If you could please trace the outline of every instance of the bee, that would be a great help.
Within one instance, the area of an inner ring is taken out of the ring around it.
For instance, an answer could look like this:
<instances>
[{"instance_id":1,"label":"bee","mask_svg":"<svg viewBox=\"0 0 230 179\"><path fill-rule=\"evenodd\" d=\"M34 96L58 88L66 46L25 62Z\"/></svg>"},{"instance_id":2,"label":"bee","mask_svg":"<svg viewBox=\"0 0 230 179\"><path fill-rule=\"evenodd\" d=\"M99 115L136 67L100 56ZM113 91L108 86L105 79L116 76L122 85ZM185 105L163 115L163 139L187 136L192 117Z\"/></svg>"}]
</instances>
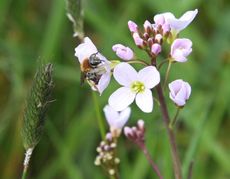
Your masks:
<instances>
[{"instance_id":1,"label":"bee","mask_svg":"<svg viewBox=\"0 0 230 179\"><path fill-rule=\"evenodd\" d=\"M101 77L101 75L98 68L103 61L97 54L98 54L98 52L93 54L87 59L85 59L81 65L81 84L83 84L85 80L85 79L89 81L94 83L94 85L97 85Z\"/></svg>"}]
</instances>

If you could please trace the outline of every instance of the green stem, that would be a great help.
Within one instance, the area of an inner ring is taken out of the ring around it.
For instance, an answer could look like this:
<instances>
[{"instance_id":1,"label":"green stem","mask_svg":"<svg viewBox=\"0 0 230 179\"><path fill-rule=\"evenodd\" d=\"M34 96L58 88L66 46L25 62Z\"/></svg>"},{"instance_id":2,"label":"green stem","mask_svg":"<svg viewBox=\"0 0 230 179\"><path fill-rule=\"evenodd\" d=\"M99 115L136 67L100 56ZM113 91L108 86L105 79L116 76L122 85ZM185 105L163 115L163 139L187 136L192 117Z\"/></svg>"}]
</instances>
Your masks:
<instances>
[{"instance_id":1,"label":"green stem","mask_svg":"<svg viewBox=\"0 0 230 179\"><path fill-rule=\"evenodd\" d=\"M179 116L180 109L181 108L177 107L177 110L175 115L173 119L170 123L169 128L173 129L174 126L177 120L178 114Z\"/></svg>"},{"instance_id":2,"label":"green stem","mask_svg":"<svg viewBox=\"0 0 230 179\"><path fill-rule=\"evenodd\" d=\"M146 62L142 60L131 60L126 63L133 64L131 63L138 64L142 64L146 66L148 66L150 65Z\"/></svg>"},{"instance_id":3,"label":"green stem","mask_svg":"<svg viewBox=\"0 0 230 179\"><path fill-rule=\"evenodd\" d=\"M170 59L168 65L165 78L163 86L163 89L165 89L167 81L168 81L168 78L171 66L172 63Z\"/></svg>"},{"instance_id":4,"label":"green stem","mask_svg":"<svg viewBox=\"0 0 230 179\"><path fill-rule=\"evenodd\" d=\"M26 179L26 177L29 165L29 162L34 148L29 148L26 150L24 162L24 166L23 170L22 179Z\"/></svg>"},{"instance_id":5,"label":"green stem","mask_svg":"<svg viewBox=\"0 0 230 179\"><path fill-rule=\"evenodd\" d=\"M27 167L24 167L22 177L22 179L26 179L27 171Z\"/></svg>"},{"instance_id":6,"label":"green stem","mask_svg":"<svg viewBox=\"0 0 230 179\"><path fill-rule=\"evenodd\" d=\"M97 98L96 93L92 91L92 95L94 103L96 115L97 120L99 129L100 130L101 138L104 139L105 137L105 132L106 134L105 129L105 127L103 119L101 115L99 104Z\"/></svg>"},{"instance_id":7,"label":"green stem","mask_svg":"<svg viewBox=\"0 0 230 179\"><path fill-rule=\"evenodd\" d=\"M158 66L158 71L163 65L164 64L170 60L166 59L162 61Z\"/></svg>"}]
</instances>

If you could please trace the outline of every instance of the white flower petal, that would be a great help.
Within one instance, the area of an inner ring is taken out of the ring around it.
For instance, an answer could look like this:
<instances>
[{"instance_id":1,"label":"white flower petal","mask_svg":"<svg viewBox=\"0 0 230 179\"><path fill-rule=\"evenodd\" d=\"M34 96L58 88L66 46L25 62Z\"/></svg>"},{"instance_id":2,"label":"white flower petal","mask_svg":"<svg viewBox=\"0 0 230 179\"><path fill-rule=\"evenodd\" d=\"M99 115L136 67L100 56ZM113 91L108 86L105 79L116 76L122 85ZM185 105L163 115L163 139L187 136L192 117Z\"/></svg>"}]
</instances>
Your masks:
<instances>
[{"instance_id":1,"label":"white flower petal","mask_svg":"<svg viewBox=\"0 0 230 179\"><path fill-rule=\"evenodd\" d=\"M190 84L188 82L184 82L186 83L184 84L186 88L187 93L186 94L186 100L188 100L191 94L192 89L191 88Z\"/></svg>"},{"instance_id":2,"label":"white flower petal","mask_svg":"<svg viewBox=\"0 0 230 179\"><path fill-rule=\"evenodd\" d=\"M170 24L170 27L178 33L179 32L184 29L192 22L196 15L197 15L198 11L196 8L194 11L188 11L182 15L179 19L173 18L175 19L171 18L166 21Z\"/></svg>"},{"instance_id":3,"label":"white flower petal","mask_svg":"<svg viewBox=\"0 0 230 179\"><path fill-rule=\"evenodd\" d=\"M175 19L175 17L171 12L168 12L164 13L158 14L154 16L154 22L158 25L162 25L166 22L167 22L168 19Z\"/></svg>"},{"instance_id":4,"label":"white flower petal","mask_svg":"<svg viewBox=\"0 0 230 179\"><path fill-rule=\"evenodd\" d=\"M135 97L136 94L132 92L130 88L124 87L122 87L118 89L109 97L109 105L117 111L121 111L128 107L133 101L134 101Z\"/></svg>"},{"instance_id":5,"label":"white flower petal","mask_svg":"<svg viewBox=\"0 0 230 179\"><path fill-rule=\"evenodd\" d=\"M132 108L128 107L127 108L120 112L119 117L116 121L116 125L113 127L116 127L118 129L122 129L124 125L125 125L129 118L131 113L131 109Z\"/></svg>"},{"instance_id":6,"label":"white flower petal","mask_svg":"<svg viewBox=\"0 0 230 179\"><path fill-rule=\"evenodd\" d=\"M107 72L103 74L100 79L97 85L96 86L98 90L98 91L100 94L101 95L104 90L108 87L111 77L110 76L110 72Z\"/></svg>"},{"instance_id":7,"label":"white flower petal","mask_svg":"<svg viewBox=\"0 0 230 179\"><path fill-rule=\"evenodd\" d=\"M135 69L130 65L128 63L122 62L123 63L119 63L114 69L113 75L116 81L120 84L124 86L129 87L132 82L137 80L137 73Z\"/></svg>"},{"instance_id":8,"label":"white flower petal","mask_svg":"<svg viewBox=\"0 0 230 179\"><path fill-rule=\"evenodd\" d=\"M75 48L75 55L78 59L81 64L85 59L90 57L90 55L91 55L98 52L97 48L96 47L91 40L87 37L85 37L84 40L84 42L79 45Z\"/></svg>"},{"instance_id":9,"label":"white flower petal","mask_svg":"<svg viewBox=\"0 0 230 179\"><path fill-rule=\"evenodd\" d=\"M170 88L170 93L172 96L172 98L175 98L176 95L179 91L181 87L181 85L183 82L183 80L179 79L177 80L176 80L168 84L169 90Z\"/></svg>"},{"instance_id":10,"label":"white flower petal","mask_svg":"<svg viewBox=\"0 0 230 179\"><path fill-rule=\"evenodd\" d=\"M115 121L118 120L119 116L119 113L112 108L111 106L107 105L106 105L103 110L107 121L110 127L113 126L114 126Z\"/></svg>"},{"instance_id":11,"label":"white flower petal","mask_svg":"<svg viewBox=\"0 0 230 179\"><path fill-rule=\"evenodd\" d=\"M152 112L153 108L153 99L151 90L147 89L145 89L145 91L141 93L138 93L136 96L136 103L137 105L143 112L148 113Z\"/></svg>"},{"instance_id":12,"label":"white flower petal","mask_svg":"<svg viewBox=\"0 0 230 179\"><path fill-rule=\"evenodd\" d=\"M147 66L149 67L146 67L142 69L138 72L138 80L139 80L144 83L145 87L149 89L150 89L157 85L160 81L160 74L156 68L157 67L151 66Z\"/></svg>"}]
</instances>

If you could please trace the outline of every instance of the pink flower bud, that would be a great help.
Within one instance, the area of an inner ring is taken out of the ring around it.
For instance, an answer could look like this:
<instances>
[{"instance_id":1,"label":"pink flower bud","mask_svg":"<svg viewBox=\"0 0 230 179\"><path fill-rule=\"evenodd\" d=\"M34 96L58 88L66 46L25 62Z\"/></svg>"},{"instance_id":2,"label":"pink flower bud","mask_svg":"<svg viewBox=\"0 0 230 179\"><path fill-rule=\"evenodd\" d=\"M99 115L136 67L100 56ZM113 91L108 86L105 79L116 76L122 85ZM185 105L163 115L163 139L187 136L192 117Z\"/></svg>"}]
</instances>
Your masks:
<instances>
[{"instance_id":1,"label":"pink flower bud","mask_svg":"<svg viewBox=\"0 0 230 179\"><path fill-rule=\"evenodd\" d=\"M155 37L155 39L157 43L161 43L163 38L161 34L156 34Z\"/></svg>"},{"instance_id":2,"label":"pink flower bud","mask_svg":"<svg viewBox=\"0 0 230 179\"><path fill-rule=\"evenodd\" d=\"M171 50L170 54L174 61L181 62L186 62L187 60L187 58L186 58L192 51L192 44L191 40L183 38L184 39L178 39L174 40L171 46Z\"/></svg>"},{"instance_id":3,"label":"pink flower bud","mask_svg":"<svg viewBox=\"0 0 230 179\"><path fill-rule=\"evenodd\" d=\"M124 130L125 137L126 135L128 137L129 135L129 137L133 135L133 133L130 127L125 127Z\"/></svg>"},{"instance_id":4,"label":"pink flower bud","mask_svg":"<svg viewBox=\"0 0 230 179\"><path fill-rule=\"evenodd\" d=\"M143 40L136 31L134 34L133 32L133 37L134 41L137 46L143 46Z\"/></svg>"},{"instance_id":5,"label":"pink flower bud","mask_svg":"<svg viewBox=\"0 0 230 179\"><path fill-rule=\"evenodd\" d=\"M191 87L188 82L186 82L180 79L176 80L172 82L168 85L170 90L170 91L169 95L171 100L178 106L181 107L185 105L187 100L189 99L191 92Z\"/></svg>"},{"instance_id":6,"label":"pink flower bud","mask_svg":"<svg viewBox=\"0 0 230 179\"><path fill-rule=\"evenodd\" d=\"M161 45L157 44L159 43L154 43L151 47L151 52L156 55L158 55L161 51Z\"/></svg>"},{"instance_id":7,"label":"pink flower bud","mask_svg":"<svg viewBox=\"0 0 230 179\"><path fill-rule=\"evenodd\" d=\"M163 34L165 35L166 33L170 32L171 29L169 24L166 24L162 25Z\"/></svg>"},{"instance_id":8,"label":"pink flower bud","mask_svg":"<svg viewBox=\"0 0 230 179\"><path fill-rule=\"evenodd\" d=\"M148 32L151 28L152 30L152 25L147 19L144 23L144 25L143 25L146 32Z\"/></svg>"},{"instance_id":9,"label":"pink flower bud","mask_svg":"<svg viewBox=\"0 0 230 179\"><path fill-rule=\"evenodd\" d=\"M133 32L138 32L138 27L136 23L130 20L129 22L128 20L128 27L130 31L130 32L135 33Z\"/></svg>"},{"instance_id":10,"label":"pink flower bud","mask_svg":"<svg viewBox=\"0 0 230 179\"><path fill-rule=\"evenodd\" d=\"M112 50L117 53L115 54L120 58L127 61L132 59L134 55L133 51L128 47L123 46L125 45L119 44L115 44L117 45L113 45Z\"/></svg>"},{"instance_id":11,"label":"pink flower bud","mask_svg":"<svg viewBox=\"0 0 230 179\"><path fill-rule=\"evenodd\" d=\"M144 126L145 123L144 122L141 118L139 121L138 119L137 125L139 129L143 131L145 127Z\"/></svg>"}]
</instances>

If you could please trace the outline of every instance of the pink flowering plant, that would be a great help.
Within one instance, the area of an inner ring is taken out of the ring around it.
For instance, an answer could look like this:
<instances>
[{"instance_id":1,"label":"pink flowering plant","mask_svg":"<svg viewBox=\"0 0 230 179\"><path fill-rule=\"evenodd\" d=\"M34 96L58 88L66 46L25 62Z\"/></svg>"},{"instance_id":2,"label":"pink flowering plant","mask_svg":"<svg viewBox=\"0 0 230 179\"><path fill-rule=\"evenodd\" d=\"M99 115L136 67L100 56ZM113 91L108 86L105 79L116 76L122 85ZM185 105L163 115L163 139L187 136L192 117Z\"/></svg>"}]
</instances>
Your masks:
<instances>
[{"instance_id":1,"label":"pink flowering plant","mask_svg":"<svg viewBox=\"0 0 230 179\"><path fill-rule=\"evenodd\" d=\"M109 60L101 54L91 40L86 36L82 43L75 48L75 55L80 63L83 81L87 81L93 90L98 92L101 96L106 91L112 76L120 86L110 96L106 105L103 110L109 127L109 131L103 138L97 149L98 155L95 160L95 164L102 167L111 178L119 178L119 166L120 160L117 155L117 151L118 140L122 134L122 130L130 117L132 105L137 105L141 112L146 113L151 113L158 109L162 112L162 125L164 125L169 141L175 179L182 179L181 164L175 138L175 126L179 113L185 106L188 101L192 91L189 83L179 79L172 79L173 81L168 83L169 74L170 70L174 63L183 63L187 61L192 51L192 42L190 39L179 37L181 31L187 27L194 19L198 12L197 8L194 10L185 12L180 18L176 18L172 13L168 12L159 14L154 16L152 21L145 20L142 28L132 21L128 21L128 28L136 46L147 54L148 58L144 59L136 55L135 50L123 44L114 44L112 48L119 60ZM137 125L133 127L124 127L124 133L127 138L142 150L152 168L158 178L164 178L164 174L151 157L145 144L145 131L149 129L144 124L144 120L138 120ZM173 117L169 114L165 97L170 99L175 106L177 112ZM135 64L141 65L141 69L137 70ZM160 105L156 109L155 101ZM163 66L168 64L165 72ZM153 95L154 90L157 95Z\"/></svg>"}]
</instances>

